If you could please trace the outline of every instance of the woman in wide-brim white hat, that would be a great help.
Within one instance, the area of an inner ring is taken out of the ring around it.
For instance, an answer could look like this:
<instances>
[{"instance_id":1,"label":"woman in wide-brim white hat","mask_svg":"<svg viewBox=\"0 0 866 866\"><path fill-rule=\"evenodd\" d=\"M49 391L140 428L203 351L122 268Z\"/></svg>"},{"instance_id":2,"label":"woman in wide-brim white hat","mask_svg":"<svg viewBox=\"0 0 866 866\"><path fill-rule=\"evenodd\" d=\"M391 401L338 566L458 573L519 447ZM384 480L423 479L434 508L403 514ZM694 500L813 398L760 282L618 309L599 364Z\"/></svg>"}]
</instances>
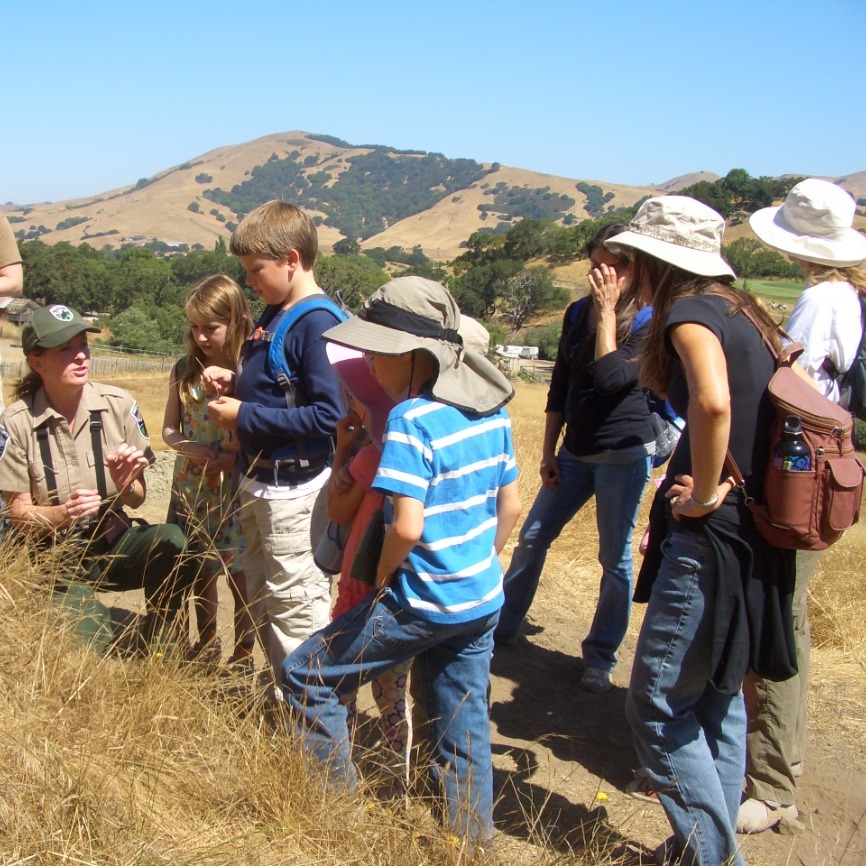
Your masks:
<instances>
[{"instance_id":1,"label":"woman in wide-brim white hat","mask_svg":"<svg viewBox=\"0 0 866 866\"><path fill-rule=\"evenodd\" d=\"M866 237L854 228L855 202L845 190L834 184L820 179L810 178L794 186L781 206L762 209L750 217L750 225L760 240L799 264L805 276L805 287L786 326L786 331L793 340L803 343L805 350L799 360L813 378L823 394L836 402L840 402L838 379L850 367L858 352L864 324L859 295L866 297Z\"/></svg>"},{"instance_id":2,"label":"woman in wide-brim white hat","mask_svg":"<svg viewBox=\"0 0 866 866\"><path fill-rule=\"evenodd\" d=\"M687 422L651 511L649 544L634 597L648 604L636 650L626 708L641 762L675 833L658 851L665 861L743 866L735 832L745 761L746 719L741 685L749 666L788 675L794 672L790 611L764 581L791 588L794 558L769 546L758 534L743 497L734 492L724 463L729 448L752 490L761 490L773 413L765 391L776 364L767 344L779 347L778 328L749 295L733 287L733 271L720 255L725 222L719 214L696 200L678 195L647 200L624 232L605 241L609 249L630 249L634 279L654 306L653 321L643 355L642 384L665 396ZM775 641L758 640L749 628L766 610L787 626Z\"/></svg>"},{"instance_id":3,"label":"woman in wide-brim white hat","mask_svg":"<svg viewBox=\"0 0 866 866\"><path fill-rule=\"evenodd\" d=\"M866 237L853 228L855 202L845 190L825 180L809 178L794 186L781 206L762 209L751 216L750 224L757 237L801 266L806 283L785 329L790 337L805 347L799 360L823 394L836 402L845 402L839 388L839 376L850 367L857 355L863 332L866 299ZM810 664L810 633L807 602L808 586L819 556L816 552L798 552L793 604L798 670L798 676L779 682L749 677L745 683L750 721L747 740L748 764L737 828L742 832L761 832L796 814L797 778L804 768L807 739L807 700Z\"/></svg>"}]
</instances>

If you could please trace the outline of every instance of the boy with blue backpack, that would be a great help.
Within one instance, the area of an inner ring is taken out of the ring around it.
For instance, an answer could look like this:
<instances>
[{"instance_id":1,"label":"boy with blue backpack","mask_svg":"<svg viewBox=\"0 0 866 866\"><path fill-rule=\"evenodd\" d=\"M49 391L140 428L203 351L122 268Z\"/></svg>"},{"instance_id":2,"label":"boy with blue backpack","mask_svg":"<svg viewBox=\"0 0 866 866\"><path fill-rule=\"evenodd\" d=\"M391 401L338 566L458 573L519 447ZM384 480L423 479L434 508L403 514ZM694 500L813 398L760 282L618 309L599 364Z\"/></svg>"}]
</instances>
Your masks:
<instances>
[{"instance_id":1,"label":"boy with blue backpack","mask_svg":"<svg viewBox=\"0 0 866 866\"><path fill-rule=\"evenodd\" d=\"M240 526L246 545L243 561L253 621L276 679L286 656L307 637L329 623L330 582L313 561L314 522L326 520L320 495L329 477L333 434L344 411L339 384L327 356L322 333L346 318L317 285L313 271L318 243L314 221L295 205L271 200L250 212L233 233L229 248L246 270L247 282L267 306L243 350L237 372L209 367L204 376L218 396L208 405L211 417L221 427L238 435L240 480L239 494Z\"/></svg>"}]
</instances>

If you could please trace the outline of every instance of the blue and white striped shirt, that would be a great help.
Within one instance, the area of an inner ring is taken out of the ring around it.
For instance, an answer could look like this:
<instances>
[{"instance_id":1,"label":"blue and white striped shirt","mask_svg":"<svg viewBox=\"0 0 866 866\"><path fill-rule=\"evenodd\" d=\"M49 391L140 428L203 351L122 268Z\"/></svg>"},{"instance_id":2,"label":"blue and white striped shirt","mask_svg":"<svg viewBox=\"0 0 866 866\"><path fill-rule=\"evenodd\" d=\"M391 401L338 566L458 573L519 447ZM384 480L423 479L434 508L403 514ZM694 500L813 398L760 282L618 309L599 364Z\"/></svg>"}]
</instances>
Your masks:
<instances>
[{"instance_id":1,"label":"blue and white striped shirt","mask_svg":"<svg viewBox=\"0 0 866 866\"><path fill-rule=\"evenodd\" d=\"M423 396L399 403L389 414L381 460L373 487L383 493L404 495L425 503L422 537L399 569L393 587L397 601L427 621L455 623L472 620L495 612L502 604L502 571L494 546L497 524L497 497L500 488L516 480L518 473L513 450L510 419L504 408L487 417L476 417Z\"/></svg>"}]
</instances>

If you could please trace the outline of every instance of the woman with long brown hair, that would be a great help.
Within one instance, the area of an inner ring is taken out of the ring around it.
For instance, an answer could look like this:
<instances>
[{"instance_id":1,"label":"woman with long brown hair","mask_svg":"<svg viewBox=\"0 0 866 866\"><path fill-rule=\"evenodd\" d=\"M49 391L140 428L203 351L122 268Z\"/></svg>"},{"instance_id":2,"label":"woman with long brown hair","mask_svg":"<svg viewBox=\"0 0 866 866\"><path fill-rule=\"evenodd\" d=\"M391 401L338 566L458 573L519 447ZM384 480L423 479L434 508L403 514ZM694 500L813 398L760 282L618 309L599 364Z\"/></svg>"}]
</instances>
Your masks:
<instances>
[{"instance_id":1,"label":"woman with long brown hair","mask_svg":"<svg viewBox=\"0 0 866 866\"><path fill-rule=\"evenodd\" d=\"M548 549L580 509L595 496L599 542L599 560L602 570L598 603L590 630L582 644L583 666L580 688L597 693L609 690L619 648L628 626L633 582L631 539L641 498L649 476L656 435L650 420L648 401L638 381L639 367L636 361L649 329L649 310L642 309L627 252L612 253L603 242L626 227L612 223L599 230L587 243L586 251L590 260L589 295L568 306L548 395L540 470L542 485L522 529L504 583L505 601L495 635L497 646L513 645L534 597L542 573Z\"/></svg>"},{"instance_id":2,"label":"woman with long brown hair","mask_svg":"<svg viewBox=\"0 0 866 866\"><path fill-rule=\"evenodd\" d=\"M745 760L745 715L741 683L748 667L765 663L774 676L794 673L790 629L790 588L793 578L793 556L770 547L758 533L743 499L734 489L724 464L729 450L745 476L748 489L761 491L773 411L765 389L776 365L770 348L780 345L776 327L750 296L733 287L733 272L720 255L724 221L714 210L689 197L666 196L645 201L626 231L606 241L609 248L631 251L634 280L655 308L643 358L642 384L667 398L687 423L651 512L650 545L637 583L636 600L648 602L635 657L626 707L639 757L675 832L659 849L659 861L698 864L744 863L734 835ZM759 646L748 626L760 606L773 605L783 627L776 646Z\"/></svg>"}]
</instances>

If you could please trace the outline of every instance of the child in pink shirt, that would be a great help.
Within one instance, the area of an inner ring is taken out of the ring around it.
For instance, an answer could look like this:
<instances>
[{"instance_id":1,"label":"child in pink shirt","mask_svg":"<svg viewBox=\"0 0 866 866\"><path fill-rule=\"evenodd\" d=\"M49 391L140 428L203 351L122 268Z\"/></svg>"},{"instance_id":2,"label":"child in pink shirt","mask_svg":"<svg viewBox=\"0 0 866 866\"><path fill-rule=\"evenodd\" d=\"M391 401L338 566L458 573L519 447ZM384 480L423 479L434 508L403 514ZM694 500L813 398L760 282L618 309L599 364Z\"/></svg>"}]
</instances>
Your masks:
<instances>
[{"instance_id":1,"label":"child in pink shirt","mask_svg":"<svg viewBox=\"0 0 866 866\"><path fill-rule=\"evenodd\" d=\"M336 601L332 614L333 620L349 611L374 591L374 587L352 577L351 567L365 530L376 510L383 507L384 495L370 489L379 465L381 444L388 413L394 404L372 376L362 354L329 342L328 354L337 375L351 396L349 413L337 423L336 446L332 473L326 489L328 516L336 524L351 526L345 545ZM400 794L408 782L409 757L412 729L407 703L407 682L412 660L398 664L371 682L373 696L380 711L383 736L393 753L393 768ZM355 723L357 694L343 698L350 712L350 725ZM371 440L361 445L363 436Z\"/></svg>"}]
</instances>

